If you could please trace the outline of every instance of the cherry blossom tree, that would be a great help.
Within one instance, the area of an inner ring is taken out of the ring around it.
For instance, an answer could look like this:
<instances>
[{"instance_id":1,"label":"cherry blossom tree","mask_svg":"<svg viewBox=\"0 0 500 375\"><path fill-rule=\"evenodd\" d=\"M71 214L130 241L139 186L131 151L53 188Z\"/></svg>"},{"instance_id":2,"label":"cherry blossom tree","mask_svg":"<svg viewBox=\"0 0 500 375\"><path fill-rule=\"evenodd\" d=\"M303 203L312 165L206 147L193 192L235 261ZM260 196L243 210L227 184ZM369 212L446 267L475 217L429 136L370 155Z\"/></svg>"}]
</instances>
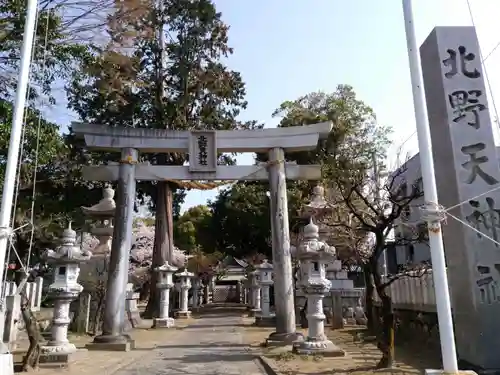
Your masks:
<instances>
[{"instance_id":1,"label":"cherry blossom tree","mask_svg":"<svg viewBox=\"0 0 500 375\"><path fill-rule=\"evenodd\" d=\"M132 245L130 253L129 274L129 279L137 288L147 283L150 277L152 260L154 238L155 234L154 226L147 226L139 222L133 233ZM91 251L98 246L99 240L94 236L89 233L84 233L78 239L83 249ZM187 261L187 256L184 251L175 248L173 255L173 264L179 268L184 267Z\"/></svg>"}]
</instances>

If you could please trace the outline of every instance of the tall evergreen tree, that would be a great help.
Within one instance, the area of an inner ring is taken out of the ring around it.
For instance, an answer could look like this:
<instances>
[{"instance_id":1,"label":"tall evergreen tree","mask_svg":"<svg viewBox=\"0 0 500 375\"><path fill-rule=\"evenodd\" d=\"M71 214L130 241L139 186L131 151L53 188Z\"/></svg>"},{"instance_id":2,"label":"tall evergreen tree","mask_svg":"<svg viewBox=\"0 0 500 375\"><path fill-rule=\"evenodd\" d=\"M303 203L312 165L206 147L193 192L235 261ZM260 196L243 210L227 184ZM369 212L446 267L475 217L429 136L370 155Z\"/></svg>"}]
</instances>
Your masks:
<instances>
[{"instance_id":1,"label":"tall evergreen tree","mask_svg":"<svg viewBox=\"0 0 500 375\"><path fill-rule=\"evenodd\" d=\"M74 77L69 92L70 105L80 116L82 120L104 125L180 130L203 129L214 129L221 130L251 128L257 125L253 122L241 122L237 120L240 110L246 107L245 88L241 75L225 66L222 61L234 51L228 46L228 27L223 21L213 2L209 0L164 0L160 5L143 3L145 11L133 17L110 17L110 43L107 49L101 52L82 66L79 74ZM156 214L156 235L154 249L153 267L161 264L169 258L173 247L173 204L176 195L180 201L183 192L177 191L177 185L164 181L139 185L139 194L151 196ZM175 153L142 155L154 165L182 165L188 160L187 155ZM147 313L154 314L158 306L158 294L152 290ZM221 155L221 162L232 163L233 159ZM152 289L157 283L153 280Z\"/></svg>"}]
</instances>

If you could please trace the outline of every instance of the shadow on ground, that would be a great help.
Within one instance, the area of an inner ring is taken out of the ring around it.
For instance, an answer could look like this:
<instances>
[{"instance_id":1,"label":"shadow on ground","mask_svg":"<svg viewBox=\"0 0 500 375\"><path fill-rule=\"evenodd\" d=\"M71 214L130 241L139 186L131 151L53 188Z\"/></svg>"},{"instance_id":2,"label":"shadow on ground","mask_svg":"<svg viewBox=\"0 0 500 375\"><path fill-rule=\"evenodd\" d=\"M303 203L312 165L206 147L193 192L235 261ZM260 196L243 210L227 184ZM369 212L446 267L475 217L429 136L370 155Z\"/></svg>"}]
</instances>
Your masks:
<instances>
[{"instance_id":1,"label":"shadow on ground","mask_svg":"<svg viewBox=\"0 0 500 375\"><path fill-rule=\"evenodd\" d=\"M178 345L174 344L170 345L166 345L156 346L157 349L198 349L221 348L244 348L248 347L248 344L240 344L226 343L223 342L219 343L204 344L190 345Z\"/></svg>"},{"instance_id":2,"label":"shadow on ground","mask_svg":"<svg viewBox=\"0 0 500 375\"><path fill-rule=\"evenodd\" d=\"M396 334L395 351L395 357L396 361L415 368L441 368L442 366L440 352L439 348L436 349L433 345L428 345L424 342L417 341L411 337L404 337L406 335ZM376 344L376 340L370 337L368 330L364 327L360 327L358 328L353 328L346 332L353 336L352 337L354 343L360 347ZM376 352L372 355L363 357L366 359L379 360L381 353ZM385 370L390 372L403 371L397 368L396 368L391 370ZM353 356L353 360L358 357ZM364 339L368 337L368 341Z\"/></svg>"},{"instance_id":3,"label":"shadow on ground","mask_svg":"<svg viewBox=\"0 0 500 375\"><path fill-rule=\"evenodd\" d=\"M245 362L252 361L256 360L256 356L251 354L241 353L233 353L235 354L227 353L223 354L213 353L201 354L203 353L197 353L193 354L188 354L181 357L175 357L163 358L163 360L168 361L177 361L185 363L199 363L222 362Z\"/></svg>"}]
</instances>

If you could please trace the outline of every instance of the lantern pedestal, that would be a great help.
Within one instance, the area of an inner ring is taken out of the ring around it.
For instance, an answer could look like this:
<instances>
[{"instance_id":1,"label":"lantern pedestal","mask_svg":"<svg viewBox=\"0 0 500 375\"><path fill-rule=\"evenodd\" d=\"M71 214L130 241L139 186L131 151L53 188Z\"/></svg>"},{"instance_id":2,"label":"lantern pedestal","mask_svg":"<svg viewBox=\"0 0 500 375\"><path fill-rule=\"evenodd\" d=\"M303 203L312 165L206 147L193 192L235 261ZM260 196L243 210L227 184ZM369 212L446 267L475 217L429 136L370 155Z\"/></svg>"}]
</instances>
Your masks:
<instances>
[{"instance_id":1,"label":"lantern pedestal","mask_svg":"<svg viewBox=\"0 0 500 375\"><path fill-rule=\"evenodd\" d=\"M160 291L160 302L159 317L155 318L154 317L153 328L169 328L174 327L175 323L174 319L169 316L170 290L174 287L173 280L173 275L177 268L171 265L166 261L165 264L161 266L156 268L155 270L159 275L159 281L157 287Z\"/></svg>"},{"instance_id":2,"label":"lantern pedestal","mask_svg":"<svg viewBox=\"0 0 500 375\"><path fill-rule=\"evenodd\" d=\"M117 336L113 335L100 335L97 343L96 341L91 343L87 344L85 348L90 351L90 350L103 351L117 351L124 352L129 351L135 348L135 342L130 336L126 335Z\"/></svg>"},{"instance_id":3,"label":"lantern pedestal","mask_svg":"<svg viewBox=\"0 0 500 375\"><path fill-rule=\"evenodd\" d=\"M266 260L264 260L261 264L256 267L259 275L259 282L261 289L261 302L260 306L261 310L260 314L256 314L255 325L263 327L274 327L276 323L276 319L275 314L271 312L270 299L270 286L273 285L273 265Z\"/></svg>"},{"instance_id":4,"label":"lantern pedestal","mask_svg":"<svg viewBox=\"0 0 500 375\"><path fill-rule=\"evenodd\" d=\"M193 286L192 308L193 311L198 312L202 304L202 301L200 301L201 293L203 286L200 278L198 277L197 277L194 279Z\"/></svg>"},{"instance_id":5,"label":"lantern pedestal","mask_svg":"<svg viewBox=\"0 0 500 375\"><path fill-rule=\"evenodd\" d=\"M323 300L325 293L327 293L330 287L329 281L320 277L315 277L307 279L307 284L302 288L307 295L308 303L307 311L308 327L308 334L303 342L298 342L293 345L293 352L302 355L311 355L320 354L326 357L341 357L345 356L345 352L329 340L324 333L324 322L326 318L323 312ZM320 263L320 267L324 267L324 265Z\"/></svg>"},{"instance_id":6,"label":"lantern pedestal","mask_svg":"<svg viewBox=\"0 0 500 375\"><path fill-rule=\"evenodd\" d=\"M266 340L266 347L277 347L293 345L300 342L304 340L304 338L302 334L298 332L288 333L284 333L272 332Z\"/></svg>"},{"instance_id":7,"label":"lantern pedestal","mask_svg":"<svg viewBox=\"0 0 500 375\"><path fill-rule=\"evenodd\" d=\"M13 356L11 353L0 353L0 373L3 375L3 374L8 375L14 375L14 370L13 372L14 367L14 363ZM6 348L5 351L7 351Z\"/></svg>"},{"instance_id":8,"label":"lantern pedestal","mask_svg":"<svg viewBox=\"0 0 500 375\"><path fill-rule=\"evenodd\" d=\"M176 314L176 318L179 319L187 319L191 318L192 312L190 311L177 311Z\"/></svg>"},{"instance_id":9,"label":"lantern pedestal","mask_svg":"<svg viewBox=\"0 0 500 375\"><path fill-rule=\"evenodd\" d=\"M180 310L176 312L176 319L189 319L191 316L191 312L188 308L188 292L191 287L191 278L195 275L185 270L183 272L176 274L180 279L180 287L181 291L180 298Z\"/></svg>"},{"instance_id":10,"label":"lantern pedestal","mask_svg":"<svg viewBox=\"0 0 500 375\"><path fill-rule=\"evenodd\" d=\"M270 314L269 316L265 316L259 315L261 316L256 316L255 321L255 325L261 327L274 327L276 324L276 318L274 314Z\"/></svg>"},{"instance_id":11,"label":"lantern pedestal","mask_svg":"<svg viewBox=\"0 0 500 375\"><path fill-rule=\"evenodd\" d=\"M314 341L307 338L306 341L294 343L293 348L293 352L300 355L313 355L318 354L325 357L343 357L346 355L345 351L340 348L329 340Z\"/></svg>"},{"instance_id":12,"label":"lantern pedestal","mask_svg":"<svg viewBox=\"0 0 500 375\"><path fill-rule=\"evenodd\" d=\"M250 272L251 284L252 306L249 313L249 317L255 317L261 314L261 288L259 280L259 273L256 269L255 271Z\"/></svg>"},{"instance_id":13,"label":"lantern pedestal","mask_svg":"<svg viewBox=\"0 0 500 375\"><path fill-rule=\"evenodd\" d=\"M165 318L155 318L154 321L154 328L171 328L175 326L175 320L172 318L169 317Z\"/></svg>"}]
</instances>

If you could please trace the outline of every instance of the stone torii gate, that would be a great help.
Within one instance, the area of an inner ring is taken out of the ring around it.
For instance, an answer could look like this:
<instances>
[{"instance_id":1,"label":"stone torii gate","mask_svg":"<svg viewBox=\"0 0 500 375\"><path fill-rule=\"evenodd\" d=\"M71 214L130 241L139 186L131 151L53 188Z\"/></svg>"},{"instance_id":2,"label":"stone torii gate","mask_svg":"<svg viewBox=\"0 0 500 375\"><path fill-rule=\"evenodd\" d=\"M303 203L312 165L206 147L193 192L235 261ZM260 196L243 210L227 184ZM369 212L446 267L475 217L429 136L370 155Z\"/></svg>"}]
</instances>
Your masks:
<instances>
[{"instance_id":1,"label":"stone torii gate","mask_svg":"<svg viewBox=\"0 0 500 375\"><path fill-rule=\"evenodd\" d=\"M325 139L333 127L329 121L312 125L270 129L217 131L213 130L181 131L154 129L115 128L81 123L72 123L72 130L77 136L84 137L87 148L95 150L121 152L121 162L113 165L85 166L83 172L84 179L98 181L117 181L117 206L109 269L102 335L96 337L93 342L98 347L127 350L130 340L124 333L125 321L125 292L128 275L129 252L131 247L133 214L136 188L136 180L219 180L269 180L271 193L273 261L275 273L275 288L276 330L268 340L289 343L301 337L296 328L293 293L293 280L290 247L286 179L303 180L320 180L322 168L318 165L299 165L284 162L285 152L307 151L316 148L320 138ZM218 155L225 152L236 153L268 153L269 159L265 166L227 166L217 165ZM171 152L188 153L190 157L190 166L164 166L138 162L138 153L167 153Z\"/></svg>"}]
</instances>

